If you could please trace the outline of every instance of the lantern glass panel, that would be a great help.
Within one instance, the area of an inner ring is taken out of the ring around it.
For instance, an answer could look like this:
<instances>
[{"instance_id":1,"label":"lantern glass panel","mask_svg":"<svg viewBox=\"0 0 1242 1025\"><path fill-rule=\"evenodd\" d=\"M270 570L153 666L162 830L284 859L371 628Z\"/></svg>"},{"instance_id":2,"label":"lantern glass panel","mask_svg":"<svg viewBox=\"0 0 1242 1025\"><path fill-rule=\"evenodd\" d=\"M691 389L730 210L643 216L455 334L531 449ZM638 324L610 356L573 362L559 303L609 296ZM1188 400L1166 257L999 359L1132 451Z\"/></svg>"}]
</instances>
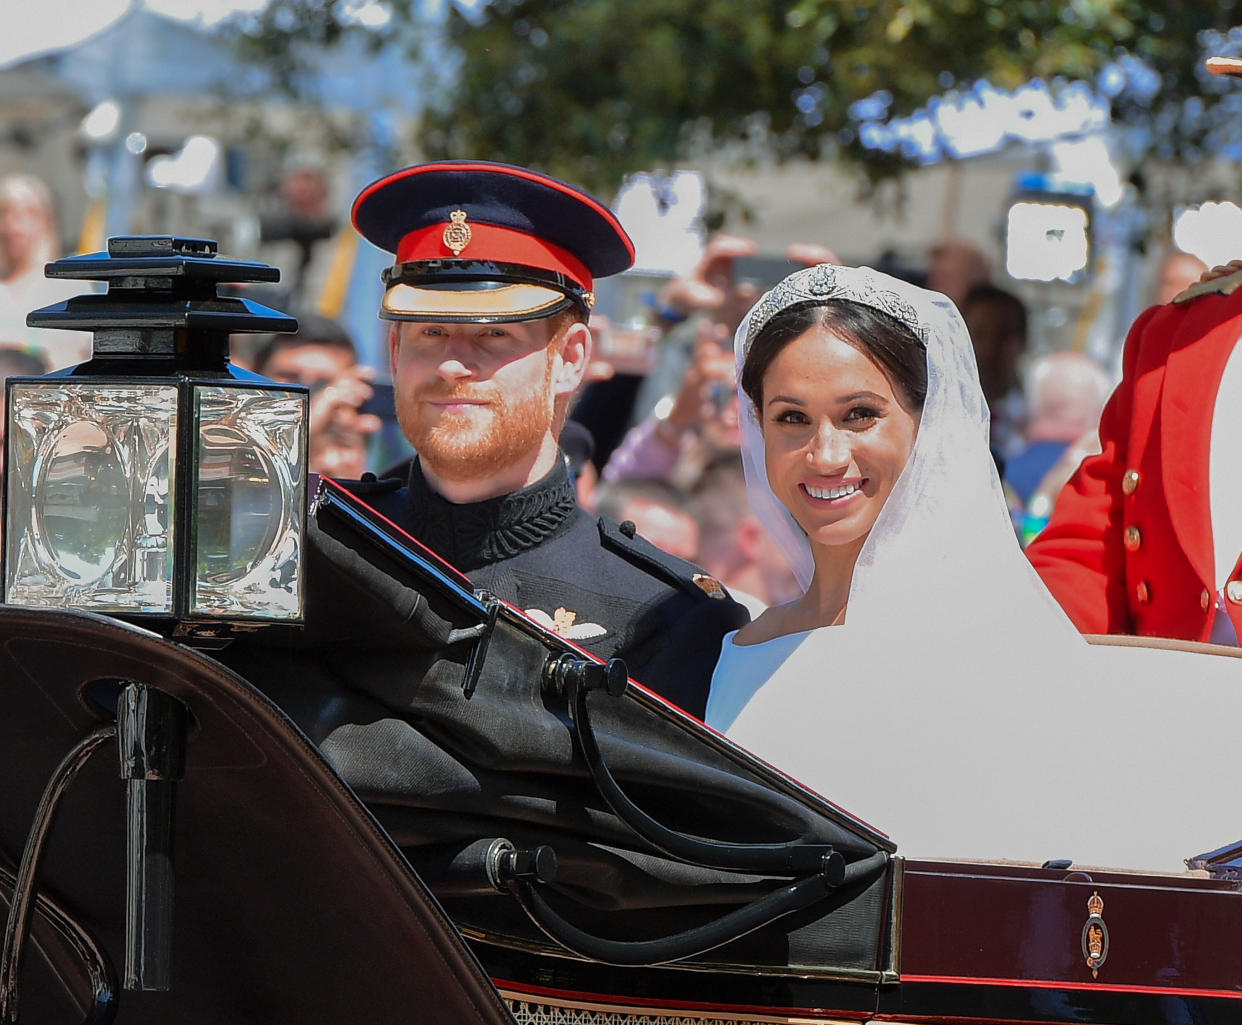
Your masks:
<instances>
[{"instance_id":1,"label":"lantern glass panel","mask_svg":"<svg viewBox=\"0 0 1242 1025\"><path fill-rule=\"evenodd\" d=\"M216 386L195 387L195 414L198 427L197 474L192 508L196 510L193 563L195 576L190 613L199 616L293 619L301 617L300 576L304 507L306 396L272 389L258 390Z\"/></svg>"},{"instance_id":2,"label":"lantern glass panel","mask_svg":"<svg viewBox=\"0 0 1242 1025\"><path fill-rule=\"evenodd\" d=\"M175 471L174 439L177 419L177 388L166 384L44 381L14 383L10 392L9 429L13 463L9 475L6 550L6 601L38 607L72 607L104 612L168 613L172 605L173 498L169 483Z\"/></svg>"}]
</instances>

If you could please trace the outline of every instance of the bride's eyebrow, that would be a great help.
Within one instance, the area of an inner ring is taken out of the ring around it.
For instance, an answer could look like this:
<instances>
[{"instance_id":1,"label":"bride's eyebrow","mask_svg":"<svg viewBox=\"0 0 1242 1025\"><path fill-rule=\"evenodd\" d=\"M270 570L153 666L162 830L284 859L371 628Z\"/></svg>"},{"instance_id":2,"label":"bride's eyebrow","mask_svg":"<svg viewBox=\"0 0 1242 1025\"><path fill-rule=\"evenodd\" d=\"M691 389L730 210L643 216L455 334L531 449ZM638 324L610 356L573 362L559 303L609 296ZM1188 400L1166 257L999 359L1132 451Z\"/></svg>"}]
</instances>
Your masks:
<instances>
[{"instance_id":1,"label":"bride's eyebrow","mask_svg":"<svg viewBox=\"0 0 1242 1025\"><path fill-rule=\"evenodd\" d=\"M884 395L867 390L863 390L844 395L832 397L831 401L840 404L847 404L855 401L866 400L887 405L889 401ZM803 398L788 395L778 394L772 396L765 401L765 407L777 403L783 403L799 407L807 406L807 401Z\"/></svg>"}]
</instances>

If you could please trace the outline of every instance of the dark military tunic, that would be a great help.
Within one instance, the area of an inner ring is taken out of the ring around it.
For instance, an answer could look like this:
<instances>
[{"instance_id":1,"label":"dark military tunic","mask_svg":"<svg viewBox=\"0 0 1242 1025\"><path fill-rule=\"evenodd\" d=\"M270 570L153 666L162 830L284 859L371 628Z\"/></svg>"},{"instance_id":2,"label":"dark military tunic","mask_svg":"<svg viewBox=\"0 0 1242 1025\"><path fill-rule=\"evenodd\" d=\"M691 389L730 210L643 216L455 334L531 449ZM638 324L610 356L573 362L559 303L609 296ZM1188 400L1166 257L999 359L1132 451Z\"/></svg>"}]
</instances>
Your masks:
<instances>
[{"instance_id":1,"label":"dark military tunic","mask_svg":"<svg viewBox=\"0 0 1242 1025\"><path fill-rule=\"evenodd\" d=\"M431 490L415 459L404 487L374 488L364 499L470 578L473 584L520 608L538 622L600 658L625 658L630 676L701 719L722 636L748 620L746 611L698 568L655 547L624 526L592 517L578 505L573 481L562 460L544 479L515 493L475 503L453 504Z\"/></svg>"}]
</instances>

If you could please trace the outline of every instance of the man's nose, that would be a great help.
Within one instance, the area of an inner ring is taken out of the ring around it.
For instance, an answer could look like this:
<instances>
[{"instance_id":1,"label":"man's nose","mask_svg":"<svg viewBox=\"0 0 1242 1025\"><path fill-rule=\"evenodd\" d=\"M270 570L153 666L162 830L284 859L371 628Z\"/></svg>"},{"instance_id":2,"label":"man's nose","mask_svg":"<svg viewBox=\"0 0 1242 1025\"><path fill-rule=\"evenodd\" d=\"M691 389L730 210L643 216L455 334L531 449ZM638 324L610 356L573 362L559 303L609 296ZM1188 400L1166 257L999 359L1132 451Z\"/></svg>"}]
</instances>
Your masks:
<instances>
[{"instance_id":1,"label":"man's nose","mask_svg":"<svg viewBox=\"0 0 1242 1025\"><path fill-rule=\"evenodd\" d=\"M473 349L469 340L463 335L455 333L445 340L437 367L437 371L441 377L450 380L456 380L472 376L477 372Z\"/></svg>"}]
</instances>

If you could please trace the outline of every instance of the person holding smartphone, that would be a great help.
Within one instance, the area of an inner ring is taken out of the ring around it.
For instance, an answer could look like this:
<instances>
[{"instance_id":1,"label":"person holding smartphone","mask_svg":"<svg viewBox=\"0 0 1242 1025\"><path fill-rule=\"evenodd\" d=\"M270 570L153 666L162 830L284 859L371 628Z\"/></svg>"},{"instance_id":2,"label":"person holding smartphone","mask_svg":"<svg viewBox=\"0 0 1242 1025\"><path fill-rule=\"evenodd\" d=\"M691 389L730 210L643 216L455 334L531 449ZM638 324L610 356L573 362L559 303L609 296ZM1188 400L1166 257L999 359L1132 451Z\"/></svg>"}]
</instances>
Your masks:
<instances>
[{"instance_id":1,"label":"person holding smartphone","mask_svg":"<svg viewBox=\"0 0 1242 1025\"><path fill-rule=\"evenodd\" d=\"M308 443L308 467L311 472L337 478L354 479L361 477L367 468L369 441L382 425L382 415L370 406L375 397L372 368L359 364L356 346L346 330L337 321L315 314L297 313L298 333L274 335L254 356L253 370L275 381L304 385L310 392Z\"/></svg>"}]
</instances>

